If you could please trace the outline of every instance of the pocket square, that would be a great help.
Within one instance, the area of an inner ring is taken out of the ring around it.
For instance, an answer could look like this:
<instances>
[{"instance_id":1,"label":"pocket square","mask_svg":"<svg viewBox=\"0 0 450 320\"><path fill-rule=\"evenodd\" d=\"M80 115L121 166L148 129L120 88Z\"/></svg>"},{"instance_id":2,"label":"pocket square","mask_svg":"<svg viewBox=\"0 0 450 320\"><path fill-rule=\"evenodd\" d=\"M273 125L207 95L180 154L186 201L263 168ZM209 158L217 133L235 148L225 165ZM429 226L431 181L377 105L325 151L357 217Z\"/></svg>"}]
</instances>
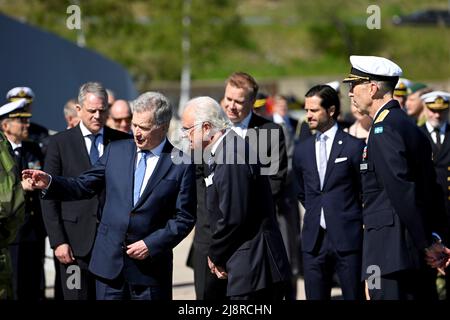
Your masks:
<instances>
[{"instance_id":1,"label":"pocket square","mask_svg":"<svg viewBox=\"0 0 450 320\"><path fill-rule=\"evenodd\" d=\"M204 178L204 179L206 186L207 187L208 187L213 184L213 179L214 173L211 173L208 177Z\"/></svg>"},{"instance_id":2,"label":"pocket square","mask_svg":"<svg viewBox=\"0 0 450 320\"><path fill-rule=\"evenodd\" d=\"M339 163L347 160L349 158L345 157L340 157L342 158L336 158L334 163Z\"/></svg>"}]
</instances>

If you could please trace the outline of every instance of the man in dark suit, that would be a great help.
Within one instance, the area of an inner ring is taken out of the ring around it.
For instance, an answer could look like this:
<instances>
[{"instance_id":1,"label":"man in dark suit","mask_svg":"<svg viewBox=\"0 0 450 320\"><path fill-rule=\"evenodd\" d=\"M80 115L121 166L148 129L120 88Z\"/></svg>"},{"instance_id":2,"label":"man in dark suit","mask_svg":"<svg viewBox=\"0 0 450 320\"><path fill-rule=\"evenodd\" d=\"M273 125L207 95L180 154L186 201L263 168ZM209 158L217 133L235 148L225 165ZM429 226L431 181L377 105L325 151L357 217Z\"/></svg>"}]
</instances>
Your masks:
<instances>
[{"instance_id":1,"label":"man in dark suit","mask_svg":"<svg viewBox=\"0 0 450 320\"><path fill-rule=\"evenodd\" d=\"M368 292L372 300L393 299L432 299L437 298L433 273L424 263L425 252L433 243L432 231L439 232L444 238L446 231L445 211L432 162L430 145L426 137L416 125L410 121L393 96L393 91L402 71L398 65L391 61L382 57L350 56L352 66L351 73L344 81L350 84L349 97L360 113L369 115L374 121L368 139L367 147L364 151L360 167L363 187L363 215L364 229L363 252L363 278L367 280Z\"/></svg>"},{"instance_id":2,"label":"man in dark suit","mask_svg":"<svg viewBox=\"0 0 450 320\"><path fill-rule=\"evenodd\" d=\"M449 108L450 93L439 91L433 91L421 96L421 100L425 105L425 112L427 120L425 124L420 127L427 137L432 147L433 161L437 176L437 181L442 191L443 197L446 207L447 220L450 224L450 172L449 168L450 164L450 126L448 122ZM450 300L450 272L446 272L446 284L447 300Z\"/></svg>"},{"instance_id":3,"label":"man in dark suit","mask_svg":"<svg viewBox=\"0 0 450 320\"><path fill-rule=\"evenodd\" d=\"M33 191L24 180L21 185L25 191L25 215L24 220L19 229L14 241L9 245L13 272L13 283L14 299L23 300L40 300L45 299L44 262L45 238L46 234L43 222L39 196L39 192ZM25 168L40 169L43 164L43 156L38 144L31 141L27 141L29 134L30 119L31 115L26 109L27 103L25 99L20 99L0 107L0 114L1 128L8 140L12 148L19 173Z\"/></svg>"},{"instance_id":4,"label":"man in dark suit","mask_svg":"<svg viewBox=\"0 0 450 320\"><path fill-rule=\"evenodd\" d=\"M94 197L93 199L70 202L52 200L42 202L43 216L50 242L56 257L60 263L59 268L64 299L75 300L95 299L95 284L94 279L88 271L88 266L96 232L99 212L100 198ZM113 130L104 126L107 115L107 93L101 84L89 82L80 87L77 109L81 121L76 127L57 134L51 137L46 155L44 170L52 175L61 175L67 177L75 177L91 167L102 154L110 141L131 138L127 134ZM67 279L73 274L66 269L75 263L81 270L81 288L68 288Z\"/></svg>"},{"instance_id":5,"label":"man in dark suit","mask_svg":"<svg viewBox=\"0 0 450 320\"><path fill-rule=\"evenodd\" d=\"M96 277L96 292L98 300L122 300L126 299L151 300L170 300L172 296L172 270L173 258L172 249L190 232L195 222L195 168L166 138L172 113L171 107L167 99L162 94L154 92L146 92L132 103L134 140L125 140L111 143L106 149L99 161L89 170L77 178L67 178L49 175L42 171L24 170L23 179L32 179L36 188L46 189L45 198L55 198L65 200L77 200L91 198L104 190L106 195L101 218L92 253L89 269Z\"/></svg>"},{"instance_id":6,"label":"man in dark suit","mask_svg":"<svg viewBox=\"0 0 450 320\"><path fill-rule=\"evenodd\" d=\"M339 97L333 88L327 85L318 85L313 87L306 93L305 106L307 120L311 128L317 131L316 135L296 145L293 164L298 181L299 191L299 199L306 209L302 237L303 262L306 298L310 300L330 300L334 271L338 276L344 299L349 300L363 299L363 287L361 279L362 224L361 189L359 165L364 146L364 142L349 135L338 128L337 119L340 109Z\"/></svg>"},{"instance_id":7,"label":"man in dark suit","mask_svg":"<svg viewBox=\"0 0 450 320\"><path fill-rule=\"evenodd\" d=\"M294 147L298 140L297 129L299 122L295 119L289 116L288 102L288 98L278 94L274 99L273 107L272 108L273 112L271 120L282 127L285 139L288 161L288 168L286 178L285 185L276 201L277 219L287 252L292 269L293 275L290 287L290 298L295 301L297 294L297 276L300 272L301 264L300 232L301 228L300 223L300 212L297 197L298 187L293 170L293 161ZM310 132L309 127L306 132Z\"/></svg>"},{"instance_id":8,"label":"man in dark suit","mask_svg":"<svg viewBox=\"0 0 450 320\"><path fill-rule=\"evenodd\" d=\"M206 206L210 222L212 235L207 257L210 270L220 279L228 278L227 295L230 299L243 300L281 300L285 294L285 285L290 276L290 268L280 232L277 225L268 177L261 174L256 156L247 143L232 130L227 130L228 122L218 103L210 97L200 97L190 100L187 104L181 120L185 133L190 142L190 147L203 155L208 165L208 175L204 180L206 188Z\"/></svg>"},{"instance_id":9,"label":"man in dark suit","mask_svg":"<svg viewBox=\"0 0 450 320\"><path fill-rule=\"evenodd\" d=\"M283 188L287 172L287 157L284 136L281 127L253 112L253 107L259 87L255 80L250 75L240 72L235 72L227 80L224 97L222 104L223 109L228 118L233 123L233 129L243 138L247 137L253 147L259 146L258 142L260 139L263 147L259 148L258 156L263 164L262 173L269 176L273 196L278 196ZM210 226L205 223L201 224L202 221L207 221L200 215L207 210L200 210L193 243L193 252L194 280L196 284L196 292L203 291L205 296L214 297L219 298L218 293L224 293L223 288L223 284L224 280L219 280L211 276L207 267L204 263L207 256L207 250L211 241ZM203 290L199 287L202 282L207 287Z\"/></svg>"}]
</instances>

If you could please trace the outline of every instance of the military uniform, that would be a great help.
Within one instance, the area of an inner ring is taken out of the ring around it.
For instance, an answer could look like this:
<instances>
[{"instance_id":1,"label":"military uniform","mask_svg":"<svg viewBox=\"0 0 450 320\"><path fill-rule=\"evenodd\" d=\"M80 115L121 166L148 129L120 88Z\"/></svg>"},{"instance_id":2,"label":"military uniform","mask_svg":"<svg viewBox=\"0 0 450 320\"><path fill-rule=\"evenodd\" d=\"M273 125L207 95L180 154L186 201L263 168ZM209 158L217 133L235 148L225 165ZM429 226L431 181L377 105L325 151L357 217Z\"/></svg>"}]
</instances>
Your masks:
<instances>
[{"instance_id":1,"label":"military uniform","mask_svg":"<svg viewBox=\"0 0 450 320\"><path fill-rule=\"evenodd\" d=\"M421 96L427 108L436 111L442 110L444 113L444 121L438 128L433 128L431 123L429 122L424 123L420 128L427 137L432 148L433 160L437 176L437 182L441 188L443 197L446 207L447 221L450 226L450 125L446 120L448 116L449 103L450 93L442 92L431 92ZM446 272L446 285L447 299L450 299L450 272ZM436 129L439 136L436 135Z\"/></svg>"},{"instance_id":2,"label":"military uniform","mask_svg":"<svg viewBox=\"0 0 450 320\"><path fill-rule=\"evenodd\" d=\"M0 131L0 300L12 298L11 266L8 248L8 244L14 240L18 227L22 224L25 209L23 191L17 175L17 169L15 166L14 160L10 152L10 146L4 135Z\"/></svg>"},{"instance_id":3,"label":"military uniform","mask_svg":"<svg viewBox=\"0 0 450 320\"><path fill-rule=\"evenodd\" d=\"M425 265L424 252L432 243L432 231L444 234L445 220L443 204L436 178L431 156L431 147L425 135L409 119L396 100L392 99L379 108L373 117L374 121L368 139L367 146L364 150L360 167L363 189L363 216L364 230L362 271L363 279L370 279L374 269L379 270L380 287L374 286L368 280L370 299L430 299L437 298L433 276L434 271ZM353 68L351 74L344 82L361 81L384 81L392 83L397 80L401 70L397 65L387 59L376 57L351 58ZM358 69L362 63L365 70Z\"/></svg>"},{"instance_id":4,"label":"military uniform","mask_svg":"<svg viewBox=\"0 0 450 320\"><path fill-rule=\"evenodd\" d=\"M49 130L43 126L33 122L31 122L28 130L29 134L28 140L38 143L41 150L44 155L45 155L47 149L49 137ZM15 87L8 91L6 98L8 101L13 102L21 99L25 99L27 103L26 107L29 111L35 96L31 88L25 87Z\"/></svg>"}]
</instances>

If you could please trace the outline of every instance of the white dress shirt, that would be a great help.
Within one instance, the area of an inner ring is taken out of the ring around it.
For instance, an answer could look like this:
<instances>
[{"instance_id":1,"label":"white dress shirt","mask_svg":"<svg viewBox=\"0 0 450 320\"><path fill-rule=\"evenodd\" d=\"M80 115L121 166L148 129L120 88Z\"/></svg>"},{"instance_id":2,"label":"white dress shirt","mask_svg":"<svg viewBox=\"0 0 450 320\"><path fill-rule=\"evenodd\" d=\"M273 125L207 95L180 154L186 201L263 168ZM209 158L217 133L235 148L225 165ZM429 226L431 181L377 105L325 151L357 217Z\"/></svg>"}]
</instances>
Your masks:
<instances>
[{"instance_id":1,"label":"white dress shirt","mask_svg":"<svg viewBox=\"0 0 450 320\"><path fill-rule=\"evenodd\" d=\"M88 155L89 155L92 142L92 141L89 137L89 135L94 134L88 130L81 120L80 122L80 127L82 134L84 138L85 144L87 151ZM104 135L104 130L102 127L99 132L97 134L101 135L96 140L97 149L100 157L103 155L104 147L103 139Z\"/></svg>"},{"instance_id":2,"label":"white dress shirt","mask_svg":"<svg viewBox=\"0 0 450 320\"><path fill-rule=\"evenodd\" d=\"M434 130L434 128L427 120L426 124L425 124L428 131L429 132L434 143L436 144L437 140L436 133ZM447 123L443 123L439 128L440 135L440 139L441 145L444 143L446 127Z\"/></svg>"},{"instance_id":3,"label":"white dress shirt","mask_svg":"<svg viewBox=\"0 0 450 320\"><path fill-rule=\"evenodd\" d=\"M249 123L253 112L250 112L241 122L233 124L232 128L240 137L244 139L246 135Z\"/></svg>"},{"instance_id":4,"label":"white dress shirt","mask_svg":"<svg viewBox=\"0 0 450 320\"><path fill-rule=\"evenodd\" d=\"M164 146L166 142L166 137L158 146L151 150L147 157L146 162L146 169L143 182L141 188L139 196L140 195L141 196L157 164L162 152ZM141 153L139 148L137 151L136 164L136 168L142 156L142 151Z\"/></svg>"},{"instance_id":5,"label":"white dress shirt","mask_svg":"<svg viewBox=\"0 0 450 320\"><path fill-rule=\"evenodd\" d=\"M323 133L327 138L325 141L326 142L326 146L327 160L328 161L335 136L338 129L338 126L336 122L332 127ZM319 155L320 149L320 140L319 138L322 133L321 132L317 132L315 142L316 165L319 173L320 167ZM326 224L324 216L324 211L322 206L321 211L320 220L320 224L323 229L326 229Z\"/></svg>"}]
</instances>

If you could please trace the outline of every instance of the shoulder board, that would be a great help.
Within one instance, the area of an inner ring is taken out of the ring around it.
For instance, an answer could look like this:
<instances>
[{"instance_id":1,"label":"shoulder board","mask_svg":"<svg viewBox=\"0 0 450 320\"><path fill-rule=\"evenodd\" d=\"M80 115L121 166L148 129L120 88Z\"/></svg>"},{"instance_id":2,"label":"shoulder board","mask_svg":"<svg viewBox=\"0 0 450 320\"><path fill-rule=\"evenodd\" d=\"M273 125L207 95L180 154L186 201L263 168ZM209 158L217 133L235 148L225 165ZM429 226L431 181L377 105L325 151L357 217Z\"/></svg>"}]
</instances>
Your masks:
<instances>
[{"instance_id":1,"label":"shoulder board","mask_svg":"<svg viewBox=\"0 0 450 320\"><path fill-rule=\"evenodd\" d=\"M386 109L387 110L384 110L379 114L374 123L375 123L375 124L380 122L384 120L387 115L388 115L390 111Z\"/></svg>"}]
</instances>

